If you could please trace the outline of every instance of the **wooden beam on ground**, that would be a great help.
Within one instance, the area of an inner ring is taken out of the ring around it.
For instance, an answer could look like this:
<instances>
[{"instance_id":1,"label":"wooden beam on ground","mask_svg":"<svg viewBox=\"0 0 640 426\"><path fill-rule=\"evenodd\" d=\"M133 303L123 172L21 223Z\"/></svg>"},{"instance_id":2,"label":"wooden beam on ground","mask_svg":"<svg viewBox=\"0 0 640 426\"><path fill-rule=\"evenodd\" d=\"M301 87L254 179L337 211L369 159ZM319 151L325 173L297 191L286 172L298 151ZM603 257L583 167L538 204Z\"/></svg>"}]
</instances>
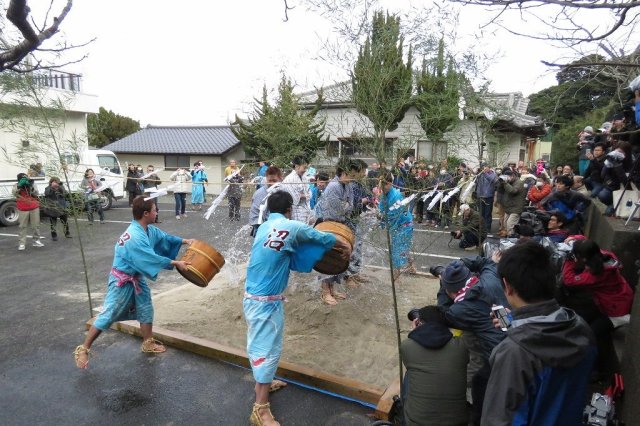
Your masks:
<instances>
[{"instance_id":1,"label":"wooden beam on ground","mask_svg":"<svg viewBox=\"0 0 640 426\"><path fill-rule=\"evenodd\" d=\"M301 383L308 386L337 394L360 401L372 404L378 404L384 392L382 388L344 377L328 373L312 368L281 360L276 375L280 377ZM240 349L195 337L183 333L160 328L154 326L154 336L167 345L198 354L206 357L225 361L246 368L250 368L249 362L246 352ZM124 321L114 323L111 328L118 331L141 337L138 321ZM93 318L86 323L87 329L93 324Z\"/></svg>"},{"instance_id":2,"label":"wooden beam on ground","mask_svg":"<svg viewBox=\"0 0 640 426\"><path fill-rule=\"evenodd\" d=\"M397 377L387 388L384 393L381 397L377 404L374 416L379 419L389 421L390 413L394 403L393 396L400 396L400 381Z\"/></svg>"}]
</instances>

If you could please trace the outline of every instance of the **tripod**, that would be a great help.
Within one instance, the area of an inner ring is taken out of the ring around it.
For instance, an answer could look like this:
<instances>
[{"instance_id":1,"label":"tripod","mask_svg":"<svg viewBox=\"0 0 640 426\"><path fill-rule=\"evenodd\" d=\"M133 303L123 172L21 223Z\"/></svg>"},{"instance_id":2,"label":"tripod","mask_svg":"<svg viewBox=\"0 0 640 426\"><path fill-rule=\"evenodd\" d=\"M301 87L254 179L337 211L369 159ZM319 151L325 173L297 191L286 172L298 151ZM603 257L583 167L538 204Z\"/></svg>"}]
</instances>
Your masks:
<instances>
[{"instance_id":1,"label":"tripod","mask_svg":"<svg viewBox=\"0 0 640 426\"><path fill-rule=\"evenodd\" d=\"M614 214L618 209L623 198L627 190L632 184L632 180L631 179L634 175L639 170L640 162L640 155L636 155L631 168L629 172L629 180L624 186L622 193L618 201L615 206L614 210ZM634 214L637 209L637 207L634 211Z\"/></svg>"}]
</instances>

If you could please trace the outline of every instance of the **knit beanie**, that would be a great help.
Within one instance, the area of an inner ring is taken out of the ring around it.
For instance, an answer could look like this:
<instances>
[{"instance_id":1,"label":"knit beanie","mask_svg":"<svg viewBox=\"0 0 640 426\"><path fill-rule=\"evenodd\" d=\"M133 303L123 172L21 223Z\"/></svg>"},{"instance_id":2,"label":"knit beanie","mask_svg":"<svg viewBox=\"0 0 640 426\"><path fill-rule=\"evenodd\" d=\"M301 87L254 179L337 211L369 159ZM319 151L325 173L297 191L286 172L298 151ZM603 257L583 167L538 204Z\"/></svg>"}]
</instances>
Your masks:
<instances>
[{"instance_id":1,"label":"knit beanie","mask_svg":"<svg viewBox=\"0 0 640 426\"><path fill-rule=\"evenodd\" d=\"M461 260L456 260L447 265L440 278L442 284L446 291L451 292L457 292L464 287L467 281L472 275L471 271L467 267Z\"/></svg>"}]
</instances>

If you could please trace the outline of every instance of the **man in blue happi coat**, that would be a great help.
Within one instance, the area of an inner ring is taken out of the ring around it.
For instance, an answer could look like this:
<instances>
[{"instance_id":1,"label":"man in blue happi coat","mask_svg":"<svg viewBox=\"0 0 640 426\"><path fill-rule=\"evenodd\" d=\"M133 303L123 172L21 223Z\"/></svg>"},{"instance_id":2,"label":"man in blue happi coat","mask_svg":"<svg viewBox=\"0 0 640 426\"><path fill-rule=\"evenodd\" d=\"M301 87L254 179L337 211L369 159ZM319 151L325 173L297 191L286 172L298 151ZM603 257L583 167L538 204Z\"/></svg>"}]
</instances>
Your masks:
<instances>
[{"instance_id":1,"label":"man in blue happi coat","mask_svg":"<svg viewBox=\"0 0 640 426\"><path fill-rule=\"evenodd\" d=\"M168 234L153 225L157 216L157 207L153 199L145 201L144 196L138 196L133 200L132 210L134 219L115 245L115 253L111 271L109 275L107 293L105 297L103 310L96 318L85 338L84 343L75 349L74 354L77 368L87 369L91 345L103 330L107 330L113 322L134 319L139 321L143 339L142 352L161 353L166 351L165 346L152 337L153 308L151 301L151 293L146 281L147 278L155 281L160 270L175 267L182 271L186 271L189 263L175 259L182 244L192 244L195 240L182 238Z\"/></svg>"},{"instance_id":2,"label":"man in blue happi coat","mask_svg":"<svg viewBox=\"0 0 640 426\"><path fill-rule=\"evenodd\" d=\"M256 399L251 413L250 422L255 425L279 425L271 414L268 396L275 374L282 350L284 319L283 293L288 284L290 270L301 272L310 272L314 265L330 250L334 247L341 252L345 260L349 258L350 248L331 234L318 231L302 222L290 220L292 211L293 199L290 193L285 191L277 191L269 197L267 207L270 213L268 220L258 228L252 248L248 266L243 305L245 319L248 325L247 340L247 353L256 383L255 388Z\"/></svg>"}]
</instances>

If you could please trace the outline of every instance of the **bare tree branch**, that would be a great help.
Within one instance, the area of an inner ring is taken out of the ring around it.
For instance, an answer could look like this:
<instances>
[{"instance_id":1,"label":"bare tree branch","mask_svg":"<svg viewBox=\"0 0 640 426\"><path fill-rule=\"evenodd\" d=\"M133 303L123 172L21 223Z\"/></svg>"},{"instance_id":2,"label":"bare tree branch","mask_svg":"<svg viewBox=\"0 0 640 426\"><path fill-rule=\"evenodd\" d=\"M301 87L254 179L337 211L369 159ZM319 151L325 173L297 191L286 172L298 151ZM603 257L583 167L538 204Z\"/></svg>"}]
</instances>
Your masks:
<instances>
[{"instance_id":1,"label":"bare tree branch","mask_svg":"<svg viewBox=\"0 0 640 426\"><path fill-rule=\"evenodd\" d=\"M289 10L293 10L296 7L290 7L288 4L288 0L283 0L284 2L285 9L284 10L285 17L282 21L287 22L289 18L288 17L288 12Z\"/></svg>"},{"instance_id":2,"label":"bare tree branch","mask_svg":"<svg viewBox=\"0 0 640 426\"><path fill-rule=\"evenodd\" d=\"M600 67L621 67L636 68L640 68L640 64L635 63L621 62L585 62L566 64L555 63L546 61L540 61L545 65L551 67L566 68L564 69L573 68L577 68Z\"/></svg>"},{"instance_id":3,"label":"bare tree branch","mask_svg":"<svg viewBox=\"0 0 640 426\"><path fill-rule=\"evenodd\" d=\"M10 69L17 69L26 56L38 49L41 44L46 40L54 36L58 31L60 25L66 17L72 6L72 0L67 0L67 3L58 16L53 18L51 25L45 28L37 34L29 20L30 7L27 4L27 0L11 0L7 12L7 18L20 32L23 37L23 40L13 45L6 46L0 53L0 72ZM37 67L28 67L32 69L37 69Z\"/></svg>"},{"instance_id":4,"label":"bare tree branch","mask_svg":"<svg viewBox=\"0 0 640 426\"><path fill-rule=\"evenodd\" d=\"M605 0L449 0L464 5L473 5L499 9L486 25L495 24L500 26L512 34L540 40L556 41L571 45L604 40L624 32L632 33L640 15L640 1L634 0L621 0L617 1ZM552 31L547 34L539 34L527 33L519 23L526 22L526 17L534 17L546 25ZM501 18L505 15L507 11L519 12L521 22L501 22ZM592 19L585 19L579 12L593 11L600 13ZM553 13L547 16L542 14L551 8L555 8Z\"/></svg>"}]
</instances>

